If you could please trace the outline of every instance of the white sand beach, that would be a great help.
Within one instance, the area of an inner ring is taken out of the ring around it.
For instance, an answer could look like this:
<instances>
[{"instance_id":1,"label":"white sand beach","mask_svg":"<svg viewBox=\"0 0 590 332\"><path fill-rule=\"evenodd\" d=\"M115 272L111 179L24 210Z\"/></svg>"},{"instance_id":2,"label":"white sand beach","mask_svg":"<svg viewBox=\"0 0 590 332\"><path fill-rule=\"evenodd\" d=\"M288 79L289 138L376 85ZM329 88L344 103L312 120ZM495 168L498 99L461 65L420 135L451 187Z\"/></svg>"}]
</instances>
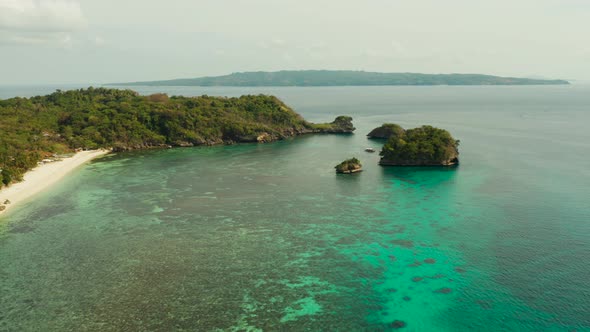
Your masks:
<instances>
[{"instance_id":1,"label":"white sand beach","mask_svg":"<svg viewBox=\"0 0 590 332\"><path fill-rule=\"evenodd\" d=\"M6 206L6 210L0 211L0 215L11 209L54 184L76 168L93 159L105 155L111 151L106 150L93 150L78 152L73 156L65 159L44 164L39 166L28 172L24 175L24 180L7 187L0 190L0 205ZM2 204L7 200L11 202L8 204Z\"/></svg>"}]
</instances>

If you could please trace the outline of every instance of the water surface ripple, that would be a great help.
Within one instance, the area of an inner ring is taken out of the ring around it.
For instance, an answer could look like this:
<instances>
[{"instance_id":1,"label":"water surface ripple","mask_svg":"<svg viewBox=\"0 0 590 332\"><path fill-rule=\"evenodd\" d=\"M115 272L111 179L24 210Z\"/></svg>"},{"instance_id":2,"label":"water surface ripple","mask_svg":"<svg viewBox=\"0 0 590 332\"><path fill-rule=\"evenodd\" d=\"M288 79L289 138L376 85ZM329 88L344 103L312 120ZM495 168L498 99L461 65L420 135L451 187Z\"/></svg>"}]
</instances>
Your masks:
<instances>
[{"instance_id":1,"label":"water surface ripple","mask_svg":"<svg viewBox=\"0 0 590 332\"><path fill-rule=\"evenodd\" d=\"M0 221L0 331L227 331L288 330L388 331L403 327L408 331L590 331L590 209L590 131L590 86L555 87L361 87L333 88L138 88L145 93L165 89L171 94L200 95L276 94L311 121L328 121L340 113L354 116L357 134L349 136L328 135L308 136L271 144L189 148L117 154L94 162ZM365 133L384 122L396 122L408 127L429 123L449 129L461 142L461 165L455 169L423 168L380 168L377 154L364 153L365 146L380 150L380 142L366 140ZM365 171L351 176L334 174L333 165L352 155L362 159Z\"/></svg>"}]
</instances>

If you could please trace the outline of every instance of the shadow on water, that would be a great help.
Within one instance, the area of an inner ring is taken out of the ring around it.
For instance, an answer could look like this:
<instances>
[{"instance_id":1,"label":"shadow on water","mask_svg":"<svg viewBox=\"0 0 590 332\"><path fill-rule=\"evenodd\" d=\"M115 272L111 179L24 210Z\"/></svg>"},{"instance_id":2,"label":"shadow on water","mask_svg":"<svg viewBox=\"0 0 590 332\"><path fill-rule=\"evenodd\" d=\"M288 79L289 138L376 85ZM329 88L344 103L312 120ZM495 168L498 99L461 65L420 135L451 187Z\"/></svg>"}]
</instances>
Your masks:
<instances>
[{"instance_id":1,"label":"shadow on water","mask_svg":"<svg viewBox=\"0 0 590 332\"><path fill-rule=\"evenodd\" d=\"M334 174L334 180L338 189L338 193L344 196L355 197L362 193L362 185L363 181L362 177L364 172L357 172L359 173L347 174Z\"/></svg>"},{"instance_id":2,"label":"shadow on water","mask_svg":"<svg viewBox=\"0 0 590 332\"><path fill-rule=\"evenodd\" d=\"M427 183L430 185L440 184L454 179L459 171L460 166L450 167L435 166L417 167L406 167L386 166L381 168L381 173L384 180L390 180L394 179L403 181L412 184L423 184Z\"/></svg>"}]
</instances>

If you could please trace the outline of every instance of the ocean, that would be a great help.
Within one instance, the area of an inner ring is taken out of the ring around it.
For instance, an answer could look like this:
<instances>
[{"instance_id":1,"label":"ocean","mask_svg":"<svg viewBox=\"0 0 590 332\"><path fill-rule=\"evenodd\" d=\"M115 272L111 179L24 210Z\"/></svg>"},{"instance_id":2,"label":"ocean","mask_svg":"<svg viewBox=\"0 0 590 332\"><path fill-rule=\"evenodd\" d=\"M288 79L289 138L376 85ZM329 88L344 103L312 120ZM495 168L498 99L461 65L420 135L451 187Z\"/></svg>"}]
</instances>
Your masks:
<instances>
[{"instance_id":1,"label":"ocean","mask_svg":"<svg viewBox=\"0 0 590 332\"><path fill-rule=\"evenodd\" d=\"M357 129L354 135L311 135L269 144L247 144L118 153L95 161L0 219L0 331L393 331L590 331L590 97L590 85L545 86L250 88L208 87L132 87L142 94L161 92L186 96L210 95L233 96L264 93L276 95L311 122L329 122L339 115L351 115ZM366 139L367 132L387 121L410 128L426 124L446 128L460 141L460 165L456 168L378 167L379 155L363 151L369 146L379 151L383 142ZM360 158L364 171L353 175L336 175L333 166L350 157ZM47 93L49 88L19 88L1 90L0 98Z\"/></svg>"}]
</instances>

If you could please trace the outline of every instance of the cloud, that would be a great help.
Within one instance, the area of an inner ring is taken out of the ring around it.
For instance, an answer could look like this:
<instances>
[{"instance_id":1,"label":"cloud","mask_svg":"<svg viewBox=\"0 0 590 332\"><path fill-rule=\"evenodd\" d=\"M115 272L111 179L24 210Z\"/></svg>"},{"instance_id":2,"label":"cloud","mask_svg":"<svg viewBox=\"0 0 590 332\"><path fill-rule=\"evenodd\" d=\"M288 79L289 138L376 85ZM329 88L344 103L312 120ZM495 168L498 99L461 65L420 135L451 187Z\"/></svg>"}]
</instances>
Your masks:
<instances>
[{"instance_id":1,"label":"cloud","mask_svg":"<svg viewBox=\"0 0 590 332\"><path fill-rule=\"evenodd\" d=\"M69 0L0 0L0 43L27 44L47 44L59 46L70 46L72 38L72 33L82 30L87 26L87 22L83 14L80 6L78 2Z\"/></svg>"},{"instance_id":2,"label":"cloud","mask_svg":"<svg viewBox=\"0 0 590 332\"><path fill-rule=\"evenodd\" d=\"M6 31L0 30L0 44L16 44L39 45L47 45L49 44L64 47L71 47L72 39L71 34L59 32L44 33L38 32L22 32L16 33L12 31Z\"/></svg>"}]
</instances>

